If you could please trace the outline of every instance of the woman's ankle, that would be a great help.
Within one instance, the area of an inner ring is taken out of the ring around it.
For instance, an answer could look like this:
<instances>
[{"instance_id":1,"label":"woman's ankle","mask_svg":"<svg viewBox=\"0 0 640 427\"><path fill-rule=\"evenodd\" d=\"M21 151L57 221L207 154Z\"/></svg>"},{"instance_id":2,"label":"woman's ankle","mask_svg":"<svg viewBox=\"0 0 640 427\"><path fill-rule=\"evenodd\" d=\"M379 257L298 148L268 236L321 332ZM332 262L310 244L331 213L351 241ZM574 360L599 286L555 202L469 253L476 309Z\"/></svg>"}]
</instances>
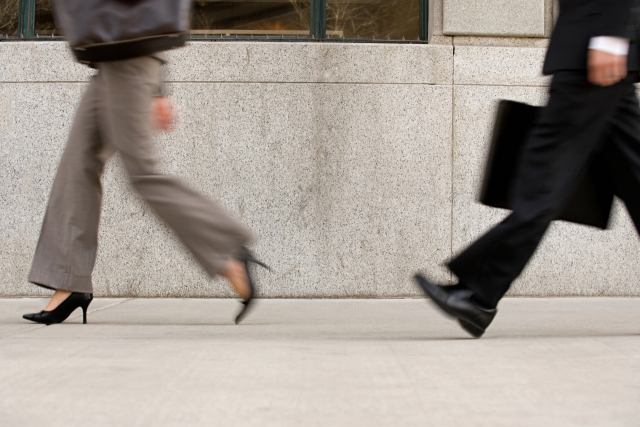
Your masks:
<instances>
[{"instance_id":1,"label":"woman's ankle","mask_svg":"<svg viewBox=\"0 0 640 427\"><path fill-rule=\"evenodd\" d=\"M56 290L45 309L45 311L51 311L55 309L57 307L73 293L69 291L60 290Z\"/></svg>"},{"instance_id":2,"label":"woman's ankle","mask_svg":"<svg viewBox=\"0 0 640 427\"><path fill-rule=\"evenodd\" d=\"M231 258L220 273L224 277L228 280L231 286L238 295L244 300L250 297L251 292L243 263L235 259Z\"/></svg>"}]
</instances>

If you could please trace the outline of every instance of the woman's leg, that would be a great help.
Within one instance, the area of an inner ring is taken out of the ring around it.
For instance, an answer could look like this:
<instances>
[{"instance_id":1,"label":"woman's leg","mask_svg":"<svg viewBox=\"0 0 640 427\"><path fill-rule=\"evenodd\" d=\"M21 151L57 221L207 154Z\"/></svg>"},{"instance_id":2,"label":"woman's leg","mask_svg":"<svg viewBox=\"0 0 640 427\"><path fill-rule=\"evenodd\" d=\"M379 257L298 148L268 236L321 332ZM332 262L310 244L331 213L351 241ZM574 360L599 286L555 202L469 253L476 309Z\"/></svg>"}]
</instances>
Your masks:
<instances>
[{"instance_id":1,"label":"woman's leg","mask_svg":"<svg viewBox=\"0 0 640 427\"><path fill-rule=\"evenodd\" d=\"M229 279L235 289L242 295L242 284L246 284L245 273L240 273L235 260L241 255L243 248L251 238L250 232L215 204L189 188L179 178L156 173L150 117L151 106L156 87L160 82L160 62L150 57L140 57L135 59L97 64L106 86L105 97L106 103L104 116L109 142L118 149L133 186L142 197L173 230L210 275L221 274Z\"/></svg>"},{"instance_id":2,"label":"woman's leg","mask_svg":"<svg viewBox=\"0 0 640 427\"><path fill-rule=\"evenodd\" d=\"M100 179L108 153L101 141L97 122L100 79L97 75L91 80L79 106L74 121L73 126L54 181L29 277L30 282L56 291L46 310L52 310L72 292L93 293L91 277L96 258L98 229L102 196L102 190Z\"/></svg>"}]
</instances>

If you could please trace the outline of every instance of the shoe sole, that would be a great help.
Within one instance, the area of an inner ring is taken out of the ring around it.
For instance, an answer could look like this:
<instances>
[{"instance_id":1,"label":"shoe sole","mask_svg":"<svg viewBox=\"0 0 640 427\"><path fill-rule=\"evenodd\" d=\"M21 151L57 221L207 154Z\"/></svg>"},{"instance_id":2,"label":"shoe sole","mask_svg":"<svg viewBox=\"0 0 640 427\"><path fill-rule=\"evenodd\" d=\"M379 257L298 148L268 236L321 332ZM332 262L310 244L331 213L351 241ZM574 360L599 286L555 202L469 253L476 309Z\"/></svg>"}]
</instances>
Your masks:
<instances>
[{"instance_id":1,"label":"shoe sole","mask_svg":"<svg viewBox=\"0 0 640 427\"><path fill-rule=\"evenodd\" d=\"M57 322L53 323L49 322L41 322L36 320L30 319L26 319L26 318L24 319L32 322L36 324L44 325L48 326L50 325L62 323L63 322Z\"/></svg>"},{"instance_id":2,"label":"shoe sole","mask_svg":"<svg viewBox=\"0 0 640 427\"><path fill-rule=\"evenodd\" d=\"M440 304L438 300L433 298L429 289L428 285L437 286L432 284L426 279L419 275L415 275L414 278L420 287L433 304L437 307L449 317L457 319L461 327L467 332L475 338L480 338L486 330L467 319L461 318L456 314L449 310L448 306Z\"/></svg>"},{"instance_id":3,"label":"shoe sole","mask_svg":"<svg viewBox=\"0 0 640 427\"><path fill-rule=\"evenodd\" d=\"M485 330L465 320L458 318L458 321L461 327L467 332L475 338L479 338L484 334Z\"/></svg>"},{"instance_id":4,"label":"shoe sole","mask_svg":"<svg viewBox=\"0 0 640 427\"><path fill-rule=\"evenodd\" d=\"M254 307L253 308L254 302L255 302L253 296L252 298L244 303L243 306L238 314L235 319L235 324L238 325L247 315Z\"/></svg>"}]
</instances>

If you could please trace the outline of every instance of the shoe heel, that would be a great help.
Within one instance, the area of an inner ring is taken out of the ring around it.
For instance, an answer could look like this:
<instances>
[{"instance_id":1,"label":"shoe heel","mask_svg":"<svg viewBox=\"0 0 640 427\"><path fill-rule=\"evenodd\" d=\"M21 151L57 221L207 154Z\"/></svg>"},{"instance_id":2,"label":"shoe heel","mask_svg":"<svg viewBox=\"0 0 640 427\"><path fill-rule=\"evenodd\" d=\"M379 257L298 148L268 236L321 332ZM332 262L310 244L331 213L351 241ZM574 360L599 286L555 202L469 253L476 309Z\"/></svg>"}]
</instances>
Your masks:
<instances>
[{"instance_id":1,"label":"shoe heel","mask_svg":"<svg viewBox=\"0 0 640 427\"><path fill-rule=\"evenodd\" d=\"M88 308L93 298L91 296L91 298L87 300L84 304L81 305L81 307L83 311L83 324L87 324L87 314Z\"/></svg>"},{"instance_id":2,"label":"shoe heel","mask_svg":"<svg viewBox=\"0 0 640 427\"><path fill-rule=\"evenodd\" d=\"M253 256L252 254L248 253L247 253L246 257L245 262L251 262L263 267L270 271L271 271L271 268L267 265Z\"/></svg>"}]
</instances>

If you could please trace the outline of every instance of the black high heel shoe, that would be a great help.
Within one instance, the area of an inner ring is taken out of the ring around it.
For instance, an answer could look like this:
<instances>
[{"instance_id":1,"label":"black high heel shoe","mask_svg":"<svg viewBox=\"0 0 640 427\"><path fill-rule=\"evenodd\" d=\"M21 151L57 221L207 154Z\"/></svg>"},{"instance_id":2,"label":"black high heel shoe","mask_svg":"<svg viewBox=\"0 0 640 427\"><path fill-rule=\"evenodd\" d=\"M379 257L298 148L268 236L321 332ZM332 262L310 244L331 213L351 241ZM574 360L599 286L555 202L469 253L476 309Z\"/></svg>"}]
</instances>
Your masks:
<instances>
[{"instance_id":1,"label":"black high heel shoe","mask_svg":"<svg viewBox=\"0 0 640 427\"><path fill-rule=\"evenodd\" d=\"M245 270L249 286L250 292L250 296L245 300L241 300L242 307L235 320L235 324L239 324L242 319L248 314L248 311L251 306L256 295L256 287L251 275L249 267L249 263L254 263L265 268L270 271L271 269L265 264L254 257L251 252L245 249L239 260L244 262L245 266Z\"/></svg>"},{"instance_id":2,"label":"black high heel shoe","mask_svg":"<svg viewBox=\"0 0 640 427\"><path fill-rule=\"evenodd\" d=\"M53 310L49 311L42 311L38 313L24 314L23 318L34 322L48 325L52 324L61 323L69 317L73 311L80 307L83 311L83 324L87 324L87 309L93 298L92 293L78 293L74 292Z\"/></svg>"}]
</instances>

